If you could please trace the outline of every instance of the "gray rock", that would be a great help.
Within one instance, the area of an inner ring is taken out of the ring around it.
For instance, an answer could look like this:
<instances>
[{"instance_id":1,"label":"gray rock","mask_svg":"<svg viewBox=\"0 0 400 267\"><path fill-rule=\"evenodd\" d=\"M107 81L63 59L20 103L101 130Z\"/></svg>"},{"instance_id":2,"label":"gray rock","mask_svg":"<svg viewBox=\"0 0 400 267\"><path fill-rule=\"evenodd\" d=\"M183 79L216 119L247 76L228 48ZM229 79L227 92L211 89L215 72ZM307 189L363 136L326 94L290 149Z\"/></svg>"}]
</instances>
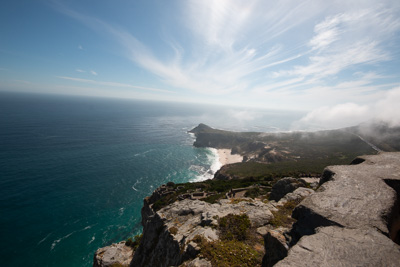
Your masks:
<instances>
[{"instance_id":1,"label":"gray rock","mask_svg":"<svg viewBox=\"0 0 400 267\"><path fill-rule=\"evenodd\" d=\"M353 165L345 166L331 166L326 168L320 182L320 187L317 191L306 198L296 207L292 215L297 221L291 231L293 243L300 239L289 251L288 256L275 266L399 266L400 258L399 236L400 224L400 216L398 202L400 195L400 152L394 153L385 153L360 157L353 161Z\"/></svg>"},{"instance_id":2,"label":"gray rock","mask_svg":"<svg viewBox=\"0 0 400 267\"><path fill-rule=\"evenodd\" d=\"M199 235L209 241L213 241L218 240L218 232L214 226L218 226L218 219L229 214L247 214L253 226L257 227L267 224L273 217L270 210L272 206L263 202L249 199L236 203L229 200L220 200L218 203L210 204L200 200L194 200L186 199L170 204L156 212L151 209L151 205L148 198L142 210L143 238L136 252L132 261L132 266L165 266L178 265L194 257L199 253L199 249L193 240Z\"/></svg>"},{"instance_id":3,"label":"gray rock","mask_svg":"<svg viewBox=\"0 0 400 267\"><path fill-rule=\"evenodd\" d=\"M250 220L253 227L257 227L265 225L273 218L273 215L271 211L264 205L254 205L249 209L245 212L248 216ZM262 202L258 202L257 204L261 203Z\"/></svg>"},{"instance_id":4,"label":"gray rock","mask_svg":"<svg viewBox=\"0 0 400 267\"><path fill-rule=\"evenodd\" d=\"M265 254L263 258L262 265L268 267L273 265L287 256L289 248L288 241L284 234L290 229L284 228L278 228L280 229L271 230L270 229L264 237Z\"/></svg>"},{"instance_id":5,"label":"gray rock","mask_svg":"<svg viewBox=\"0 0 400 267\"><path fill-rule=\"evenodd\" d=\"M314 193L314 190L309 188L299 187L291 193L286 194L283 198L281 198L277 204L278 206L282 205L288 201L294 201L299 202L313 193Z\"/></svg>"},{"instance_id":6,"label":"gray rock","mask_svg":"<svg viewBox=\"0 0 400 267\"><path fill-rule=\"evenodd\" d=\"M303 180L290 177L286 177L279 180L272 188L271 193L269 199L272 200L278 201L282 198L288 193L292 192L296 189L300 187L304 187L307 185L306 184Z\"/></svg>"},{"instance_id":7,"label":"gray rock","mask_svg":"<svg viewBox=\"0 0 400 267\"><path fill-rule=\"evenodd\" d=\"M395 213L397 197L396 191L388 185L385 181L390 180L400 182L400 153L384 153L380 155L365 156L361 158L365 160L361 164L344 166L330 166L324 172L321 187L313 194L300 203L293 212L293 217L298 220L296 227L300 235L313 233L315 228L321 226L337 225L352 228L363 228L370 227L375 228L389 236L388 224Z\"/></svg>"},{"instance_id":8,"label":"gray rock","mask_svg":"<svg viewBox=\"0 0 400 267\"><path fill-rule=\"evenodd\" d=\"M185 266L190 267L212 267L212 264L208 261L204 259L197 258L187 263Z\"/></svg>"},{"instance_id":9,"label":"gray rock","mask_svg":"<svg viewBox=\"0 0 400 267\"><path fill-rule=\"evenodd\" d=\"M133 256L133 249L125 245L125 242L121 242L119 243L113 244L109 246L101 248L97 250L94 256L94 260L93 267L107 267L111 266L115 264L120 264L124 266L129 266Z\"/></svg>"},{"instance_id":10,"label":"gray rock","mask_svg":"<svg viewBox=\"0 0 400 267\"><path fill-rule=\"evenodd\" d=\"M372 229L349 229L331 226L319 229L316 234L302 237L298 243L290 249L287 257L274 266L281 267L293 266L297 267L302 266L368 266L374 267L381 266L399 266L400 258L400 247L383 235Z\"/></svg>"},{"instance_id":11,"label":"gray rock","mask_svg":"<svg viewBox=\"0 0 400 267\"><path fill-rule=\"evenodd\" d=\"M256 230L256 231L259 235L264 236L269 232L270 229L271 231L271 226L261 226L263 227L258 227Z\"/></svg>"}]
</instances>

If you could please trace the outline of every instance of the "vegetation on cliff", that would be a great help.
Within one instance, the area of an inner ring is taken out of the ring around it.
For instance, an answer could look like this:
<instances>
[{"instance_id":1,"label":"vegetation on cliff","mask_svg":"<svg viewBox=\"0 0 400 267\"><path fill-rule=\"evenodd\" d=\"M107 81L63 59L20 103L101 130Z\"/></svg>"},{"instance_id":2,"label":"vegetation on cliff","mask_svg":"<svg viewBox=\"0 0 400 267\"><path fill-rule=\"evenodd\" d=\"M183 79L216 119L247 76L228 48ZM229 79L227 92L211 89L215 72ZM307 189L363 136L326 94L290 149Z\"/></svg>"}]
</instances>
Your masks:
<instances>
[{"instance_id":1,"label":"vegetation on cliff","mask_svg":"<svg viewBox=\"0 0 400 267\"><path fill-rule=\"evenodd\" d=\"M191 183L173 184L167 185L167 193L165 194L153 204L152 208L157 211L169 204L170 204L178 200L180 197L203 192L209 194L204 196L203 201L210 203L214 203L218 200L223 198L233 189L242 188L246 188L255 185L263 186L269 188L273 185L274 181L273 179L261 177L255 178L249 178L226 181L213 179L200 182ZM264 194L270 191L267 189L263 189Z\"/></svg>"},{"instance_id":2,"label":"vegetation on cliff","mask_svg":"<svg viewBox=\"0 0 400 267\"><path fill-rule=\"evenodd\" d=\"M200 256L211 262L213 266L261 266L262 256L262 250L259 249L263 247L262 238L258 237L253 233L251 233L251 223L248 216L244 214L240 215L229 214L218 220L219 240L211 242L200 236L196 236L194 240L200 247Z\"/></svg>"},{"instance_id":3,"label":"vegetation on cliff","mask_svg":"<svg viewBox=\"0 0 400 267\"><path fill-rule=\"evenodd\" d=\"M346 165L359 155L376 154L378 150L389 151L399 150L400 129L381 124L371 124L343 129L314 132L261 133L253 132L234 132L215 129L203 124L201 124L189 132L196 134L195 146L231 149L233 154L239 154L243 156L243 162L223 166L216 175L217 179L226 180L230 179L257 178L271 179L288 176L299 177L307 175L316 176L321 175L325 167L331 165Z\"/></svg>"}]
</instances>

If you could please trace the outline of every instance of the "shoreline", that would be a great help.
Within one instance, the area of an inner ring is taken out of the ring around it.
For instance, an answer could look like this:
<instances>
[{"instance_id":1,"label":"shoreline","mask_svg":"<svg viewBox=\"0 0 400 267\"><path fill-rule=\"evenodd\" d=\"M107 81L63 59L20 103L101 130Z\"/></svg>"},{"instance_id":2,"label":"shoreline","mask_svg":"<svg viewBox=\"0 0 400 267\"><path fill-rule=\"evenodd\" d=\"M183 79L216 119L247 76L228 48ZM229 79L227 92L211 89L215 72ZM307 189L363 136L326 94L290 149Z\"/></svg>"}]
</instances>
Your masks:
<instances>
[{"instance_id":1,"label":"shoreline","mask_svg":"<svg viewBox=\"0 0 400 267\"><path fill-rule=\"evenodd\" d=\"M235 163L242 162L243 158L244 157L238 154L231 154L231 149L217 149L217 152L219 157L219 161L221 165L221 167L227 164L231 164Z\"/></svg>"}]
</instances>

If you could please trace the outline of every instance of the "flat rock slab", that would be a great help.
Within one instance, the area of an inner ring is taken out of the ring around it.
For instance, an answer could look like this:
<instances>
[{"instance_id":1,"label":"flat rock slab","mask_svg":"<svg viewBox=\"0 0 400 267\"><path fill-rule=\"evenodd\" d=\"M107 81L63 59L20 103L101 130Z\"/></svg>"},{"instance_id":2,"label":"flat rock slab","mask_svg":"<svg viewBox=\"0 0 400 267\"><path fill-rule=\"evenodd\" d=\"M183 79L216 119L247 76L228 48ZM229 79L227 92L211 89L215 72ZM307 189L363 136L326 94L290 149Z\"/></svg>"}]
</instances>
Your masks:
<instances>
[{"instance_id":1,"label":"flat rock slab","mask_svg":"<svg viewBox=\"0 0 400 267\"><path fill-rule=\"evenodd\" d=\"M372 229L348 229L331 226L318 229L316 234L309 236L303 236L295 246L291 248L287 257L275 265L276 267L299 266L369 266L373 267L382 266L399 266L400 262L400 247L383 235Z\"/></svg>"},{"instance_id":2,"label":"flat rock slab","mask_svg":"<svg viewBox=\"0 0 400 267\"><path fill-rule=\"evenodd\" d=\"M298 220L292 230L295 237L300 239L289 251L288 256L274 266L400 266L400 246L393 241L398 234L400 223L399 203L400 173L400 153L383 153L376 155L363 156L356 159L351 166L331 166L326 168L320 182L321 186L317 191L302 201L295 209L292 216Z\"/></svg>"},{"instance_id":3,"label":"flat rock slab","mask_svg":"<svg viewBox=\"0 0 400 267\"><path fill-rule=\"evenodd\" d=\"M320 181L324 182L318 190L303 201L294 211L293 217L297 219L300 231L311 232L317 227L322 226L336 225L351 228L365 228L370 227L378 229L383 233L389 234L388 224L397 200L397 196L396 191L387 184L385 180L400 181L400 153L381 153L383 154L365 156L358 158L358 162L363 162L357 165L339 166L331 166L325 169L324 176Z\"/></svg>"}]
</instances>

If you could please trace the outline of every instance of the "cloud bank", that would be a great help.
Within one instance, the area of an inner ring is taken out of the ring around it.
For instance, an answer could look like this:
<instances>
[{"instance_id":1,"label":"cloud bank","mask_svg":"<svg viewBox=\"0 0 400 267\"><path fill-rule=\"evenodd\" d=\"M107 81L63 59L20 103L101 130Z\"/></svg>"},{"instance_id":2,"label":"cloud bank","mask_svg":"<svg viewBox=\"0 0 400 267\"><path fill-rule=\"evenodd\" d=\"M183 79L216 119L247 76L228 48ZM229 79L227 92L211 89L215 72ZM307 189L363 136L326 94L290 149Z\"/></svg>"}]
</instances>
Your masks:
<instances>
[{"instance_id":1,"label":"cloud bank","mask_svg":"<svg viewBox=\"0 0 400 267\"><path fill-rule=\"evenodd\" d=\"M376 102L370 105L359 105L355 103L350 103L340 104L333 106L326 106L318 108L308 113L304 117L294 124L294 128L301 129L307 128L316 129L328 129L348 127L360 124L361 123L375 121L381 121L385 122L391 126L400 126L400 87L398 87L385 92L384 92L382 97Z\"/></svg>"}]
</instances>

